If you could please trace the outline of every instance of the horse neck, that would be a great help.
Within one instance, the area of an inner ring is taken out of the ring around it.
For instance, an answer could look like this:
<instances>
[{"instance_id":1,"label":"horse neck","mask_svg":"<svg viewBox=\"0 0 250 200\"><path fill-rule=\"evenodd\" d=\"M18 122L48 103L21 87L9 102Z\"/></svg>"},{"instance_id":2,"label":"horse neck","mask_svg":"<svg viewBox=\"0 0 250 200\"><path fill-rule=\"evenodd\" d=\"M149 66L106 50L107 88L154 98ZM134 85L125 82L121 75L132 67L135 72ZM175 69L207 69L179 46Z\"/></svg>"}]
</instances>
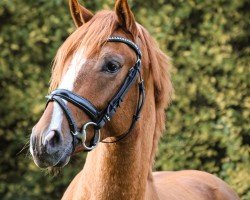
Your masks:
<instances>
[{"instance_id":1,"label":"horse neck","mask_svg":"<svg viewBox=\"0 0 250 200\"><path fill-rule=\"evenodd\" d=\"M153 145L155 126L155 111L153 93L152 95L148 94L140 119L137 123L138 123L135 128L125 140L121 142L112 144L101 144L93 151L88 154L84 168L81 173L81 181L78 182L78 187L81 187L81 192L86 199L138 199L144 199L146 190L152 184L148 183L148 180L152 180L152 162L154 154L152 152L154 148Z\"/></svg>"}]
</instances>

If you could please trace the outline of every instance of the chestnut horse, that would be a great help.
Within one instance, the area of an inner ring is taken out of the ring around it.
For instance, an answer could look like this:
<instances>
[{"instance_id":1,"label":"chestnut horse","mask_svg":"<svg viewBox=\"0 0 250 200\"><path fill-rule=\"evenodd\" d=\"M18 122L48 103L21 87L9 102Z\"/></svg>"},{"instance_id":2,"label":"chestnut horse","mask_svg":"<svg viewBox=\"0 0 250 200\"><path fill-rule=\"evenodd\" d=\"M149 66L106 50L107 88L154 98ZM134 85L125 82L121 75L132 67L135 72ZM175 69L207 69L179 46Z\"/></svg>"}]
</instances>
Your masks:
<instances>
[{"instance_id":1,"label":"chestnut horse","mask_svg":"<svg viewBox=\"0 0 250 200\"><path fill-rule=\"evenodd\" d=\"M172 86L169 73L169 60L158 47L147 31L139 24L135 20L126 0L116 0L115 11L101 11L94 15L75 0L70 0L71 15L77 28L68 38L59 49L54 62L51 81L51 90L55 90L49 97L46 109L39 121L32 130L30 150L36 165L42 168L52 167L56 168L65 166L69 161L72 154L84 150L89 151L84 167L71 183L64 194L63 199L110 200L122 199L126 200L155 199L185 200L206 199L239 199L226 183L213 175L200 171L190 170L175 172L152 172L152 167L159 138L164 129L165 117L165 109L169 103L172 90ZM100 110L104 110L105 115L98 122L93 120ZM117 95L119 101L110 107ZM143 95L145 86L146 96ZM87 128L88 124L93 127ZM133 81L128 81L132 77Z\"/></svg>"}]
</instances>

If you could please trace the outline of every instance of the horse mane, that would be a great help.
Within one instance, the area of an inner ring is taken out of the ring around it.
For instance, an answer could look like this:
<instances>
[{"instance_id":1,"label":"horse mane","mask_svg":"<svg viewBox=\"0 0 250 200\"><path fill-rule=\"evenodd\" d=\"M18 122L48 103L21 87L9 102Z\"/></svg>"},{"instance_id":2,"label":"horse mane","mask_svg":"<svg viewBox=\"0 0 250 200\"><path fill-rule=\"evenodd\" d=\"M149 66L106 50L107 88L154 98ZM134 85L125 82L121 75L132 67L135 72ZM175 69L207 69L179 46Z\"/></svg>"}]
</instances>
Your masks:
<instances>
[{"instance_id":1,"label":"horse mane","mask_svg":"<svg viewBox=\"0 0 250 200\"><path fill-rule=\"evenodd\" d=\"M115 12L111 11L100 11L88 22L80 27L68 37L59 49L55 57L52 69L52 74L51 79L50 90L53 90L57 88L61 79L65 64L65 63L78 49L87 47L86 57L90 56L100 50L102 46L117 28L119 26ZM156 124L151 157L153 162L154 155L156 150L159 138L165 127L165 109L171 101L172 85L169 72L170 65L169 62L170 59L161 51L157 44L144 27L137 23L138 33L138 37L140 38L143 52L143 61L152 75L154 83L154 90L156 110Z\"/></svg>"},{"instance_id":2,"label":"horse mane","mask_svg":"<svg viewBox=\"0 0 250 200\"><path fill-rule=\"evenodd\" d=\"M137 24L139 31L139 37L142 41L144 52L143 56L144 62L146 62L150 72L153 78L154 84L154 92L156 111L156 123L152 149L151 154L151 164L153 164L155 154L158 144L159 139L161 135L165 128L165 110L171 101L171 97L173 90L173 88L170 76L170 58L165 55L160 49L158 45L145 28L139 24Z\"/></svg>"}]
</instances>

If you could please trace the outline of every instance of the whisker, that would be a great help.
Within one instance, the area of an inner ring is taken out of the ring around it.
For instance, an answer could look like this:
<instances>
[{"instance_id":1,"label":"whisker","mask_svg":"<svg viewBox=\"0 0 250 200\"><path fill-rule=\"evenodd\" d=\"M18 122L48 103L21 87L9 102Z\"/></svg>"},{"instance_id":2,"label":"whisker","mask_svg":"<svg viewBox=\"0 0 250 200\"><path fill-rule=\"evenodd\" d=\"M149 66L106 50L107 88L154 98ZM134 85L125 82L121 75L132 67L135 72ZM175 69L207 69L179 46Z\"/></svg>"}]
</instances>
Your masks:
<instances>
[{"instance_id":1,"label":"whisker","mask_svg":"<svg viewBox=\"0 0 250 200\"><path fill-rule=\"evenodd\" d=\"M31 158L32 157L28 148L25 155L25 158Z\"/></svg>"},{"instance_id":2,"label":"whisker","mask_svg":"<svg viewBox=\"0 0 250 200\"><path fill-rule=\"evenodd\" d=\"M30 145L29 140L28 140L22 148L16 155L17 156L21 154L25 149L29 148Z\"/></svg>"}]
</instances>

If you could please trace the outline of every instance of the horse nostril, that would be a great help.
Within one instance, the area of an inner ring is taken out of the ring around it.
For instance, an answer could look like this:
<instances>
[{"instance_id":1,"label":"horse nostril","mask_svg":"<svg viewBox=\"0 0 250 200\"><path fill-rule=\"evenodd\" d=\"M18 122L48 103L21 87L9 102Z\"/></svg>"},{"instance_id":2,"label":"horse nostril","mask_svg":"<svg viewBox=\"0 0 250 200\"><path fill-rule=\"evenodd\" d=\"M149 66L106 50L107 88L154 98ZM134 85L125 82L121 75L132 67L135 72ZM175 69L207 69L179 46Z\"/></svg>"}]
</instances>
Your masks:
<instances>
[{"instance_id":1,"label":"horse nostril","mask_svg":"<svg viewBox=\"0 0 250 200\"><path fill-rule=\"evenodd\" d=\"M44 142L45 146L54 148L56 145L60 143L60 133L54 130L51 130L46 136L44 140Z\"/></svg>"}]
</instances>

